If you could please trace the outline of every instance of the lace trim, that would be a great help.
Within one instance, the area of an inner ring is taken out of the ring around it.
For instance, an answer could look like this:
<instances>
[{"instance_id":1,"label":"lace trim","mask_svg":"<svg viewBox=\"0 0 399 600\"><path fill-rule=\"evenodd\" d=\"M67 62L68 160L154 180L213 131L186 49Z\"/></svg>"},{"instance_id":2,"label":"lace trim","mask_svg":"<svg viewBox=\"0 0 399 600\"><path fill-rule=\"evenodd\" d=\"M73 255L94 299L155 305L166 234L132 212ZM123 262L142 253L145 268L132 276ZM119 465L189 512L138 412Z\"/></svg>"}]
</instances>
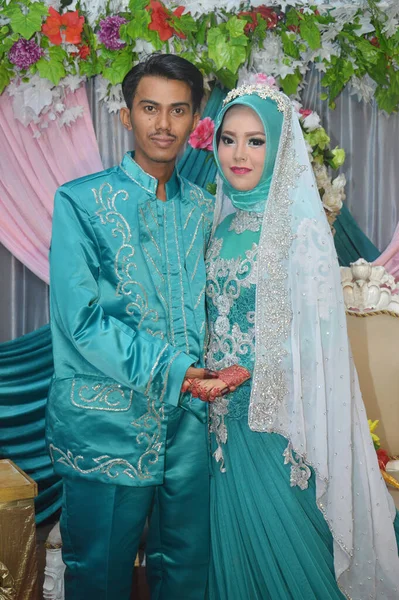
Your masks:
<instances>
[{"instance_id":1,"label":"lace trim","mask_svg":"<svg viewBox=\"0 0 399 600\"><path fill-rule=\"evenodd\" d=\"M238 235L246 231L258 232L261 228L263 216L263 213L259 213L240 210L237 210L236 214L233 219L229 227L229 231L235 231Z\"/></svg>"}]
</instances>

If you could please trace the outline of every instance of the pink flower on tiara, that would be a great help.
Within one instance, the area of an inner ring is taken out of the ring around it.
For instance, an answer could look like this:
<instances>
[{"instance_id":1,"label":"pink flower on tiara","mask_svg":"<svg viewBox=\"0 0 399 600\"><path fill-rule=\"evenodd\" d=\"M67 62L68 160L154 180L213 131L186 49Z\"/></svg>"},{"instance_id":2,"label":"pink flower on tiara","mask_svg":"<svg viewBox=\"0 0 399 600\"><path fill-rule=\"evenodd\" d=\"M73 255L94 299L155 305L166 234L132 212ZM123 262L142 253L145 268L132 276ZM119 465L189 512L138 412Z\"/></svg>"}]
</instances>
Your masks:
<instances>
[{"instance_id":1,"label":"pink flower on tiara","mask_svg":"<svg viewBox=\"0 0 399 600\"><path fill-rule=\"evenodd\" d=\"M191 134L189 138L188 142L193 148L198 149L202 149L206 150L211 151L213 150L214 122L209 116L200 121L195 129Z\"/></svg>"},{"instance_id":2,"label":"pink flower on tiara","mask_svg":"<svg viewBox=\"0 0 399 600\"><path fill-rule=\"evenodd\" d=\"M271 76L267 76L266 74L262 73L258 73L257 75L256 73L254 84L259 84L266 85L273 88L278 88L275 78Z\"/></svg>"}]
</instances>

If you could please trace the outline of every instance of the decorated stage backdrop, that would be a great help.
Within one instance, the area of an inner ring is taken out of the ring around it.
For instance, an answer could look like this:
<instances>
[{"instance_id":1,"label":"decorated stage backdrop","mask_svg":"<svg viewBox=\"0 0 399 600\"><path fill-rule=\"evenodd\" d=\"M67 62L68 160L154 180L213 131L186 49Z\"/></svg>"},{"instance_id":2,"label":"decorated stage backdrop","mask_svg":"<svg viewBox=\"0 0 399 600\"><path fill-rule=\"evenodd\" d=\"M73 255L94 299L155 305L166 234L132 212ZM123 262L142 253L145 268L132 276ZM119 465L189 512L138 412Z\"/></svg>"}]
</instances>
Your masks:
<instances>
[{"instance_id":1,"label":"decorated stage backdrop","mask_svg":"<svg viewBox=\"0 0 399 600\"><path fill-rule=\"evenodd\" d=\"M239 78L258 77L271 79L297 102L309 95L316 77L321 78L318 100L329 112L340 109L340 97L354 95L364 103L373 100L375 109L386 115L396 111L399 103L399 37L398 32L399 2L311 2L268 2L237 3L230 0L184 0L178 5L150 0L126 0L66 2L46 2L5 0L0 9L0 133L1 148L0 173L1 243L44 282L48 281L47 253L50 239L52 204L55 188L64 181L100 169L106 153L109 167L118 150L110 136L102 141L98 125L98 102L107 109L107 118L116 125L116 113L122 105L121 81L132 65L154 50L177 53L189 59L202 70L210 96L203 117L215 117L227 88L233 87ZM60 484L54 476L44 443L44 414L47 391L52 372L52 356L50 332L48 325L27 335L0 345L0 417L1 423L0 454L12 458L38 481L40 492L36 508L39 522L52 514L60 505ZM378 250L364 234L342 202L346 190L343 176L354 157L345 162L345 149L334 143L334 134L305 103L296 105L314 161L316 177L327 213L342 212L334 222L336 246L342 265L362 256L371 261L379 255ZM214 183L215 167L204 149L188 148L180 163L180 172L201 186ZM84 84L89 77L96 91L89 105ZM395 252L390 247L389 259L393 263ZM340 169L334 175L330 168Z\"/></svg>"}]
</instances>

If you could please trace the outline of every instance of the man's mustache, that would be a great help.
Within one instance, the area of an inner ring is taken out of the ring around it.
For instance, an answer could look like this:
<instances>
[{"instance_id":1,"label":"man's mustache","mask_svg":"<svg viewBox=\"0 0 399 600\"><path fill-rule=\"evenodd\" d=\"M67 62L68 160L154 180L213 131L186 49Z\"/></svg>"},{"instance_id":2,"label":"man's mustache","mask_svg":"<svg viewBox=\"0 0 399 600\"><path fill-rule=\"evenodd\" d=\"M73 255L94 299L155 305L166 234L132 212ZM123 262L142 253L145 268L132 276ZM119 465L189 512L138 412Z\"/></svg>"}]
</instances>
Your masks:
<instances>
[{"instance_id":1,"label":"man's mustache","mask_svg":"<svg viewBox=\"0 0 399 600\"><path fill-rule=\"evenodd\" d=\"M150 139L152 139L154 137L162 137L169 138L174 140L177 139L174 135L167 132L159 131L157 132L156 132L149 134Z\"/></svg>"}]
</instances>

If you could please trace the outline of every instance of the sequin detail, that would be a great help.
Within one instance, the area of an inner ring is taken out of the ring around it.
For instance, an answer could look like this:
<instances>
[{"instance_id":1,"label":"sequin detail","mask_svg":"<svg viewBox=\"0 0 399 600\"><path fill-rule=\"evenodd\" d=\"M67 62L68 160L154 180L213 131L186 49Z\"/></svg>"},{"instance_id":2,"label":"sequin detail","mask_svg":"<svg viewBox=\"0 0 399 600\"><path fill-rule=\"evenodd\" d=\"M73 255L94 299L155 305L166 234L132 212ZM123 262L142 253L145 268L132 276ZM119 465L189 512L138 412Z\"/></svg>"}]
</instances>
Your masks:
<instances>
[{"instance_id":1,"label":"sequin detail","mask_svg":"<svg viewBox=\"0 0 399 600\"><path fill-rule=\"evenodd\" d=\"M225 106L234 99L242 96L255 94L264 99L270 98L276 102L277 107L280 112L287 112L287 104L290 103L289 99L277 89L263 84L245 84L234 89L229 92L223 102L223 106Z\"/></svg>"},{"instance_id":2,"label":"sequin detail","mask_svg":"<svg viewBox=\"0 0 399 600\"><path fill-rule=\"evenodd\" d=\"M130 243L132 236L130 226L126 219L116 207L116 201L121 199L124 203L130 198L127 190L119 190L115 192L110 184L105 182L98 189L92 188L96 203L99 207L96 214L104 226L112 225L112 234L115 238L120 236L121 243L116 253L114 261L114 271L117 279L116 296L123 296L130 299L125 308L127 314L138 318L137 328L140 329L144 321L148 320L155 323L160 319L157 311L149 307L147 292L142 284L133 278L132 271L138 269L133 259L135 252L135 247Z\"/></svg>"},{"instance_id":3,"label":"sequin detail","mask_svg":"<svg viewBox=\"0 0 399 600\"><path fill-rule=\"evenodd\" d=\"M267 306L267 312L255 321L256 357L248 420L250 428L255 431L271 431L279 408L285 398L288 391L283 362L287 354L285 343L288 338L292 319L291 299L287 287L289 250L294 239L294 235L291 228L291 218L290 209L291 205L290 192L296 185L300 175L307 167L298 165L293 145L292 116L292 105L287 97L281 95L280 102L284 104L285 117L283 123L281 139L272 182L265 211L259 245L258 264L258 277L256 293L257 305Z\"/></svg>"},{"instance_id":4,"label":"sequin detail","mask_svg":"<svg viewBox=\"0 0 399 600\"><path fill-rule=\"evenodd\" d=\"M50 455L53 462L57 462L69 467L83 475L91 474L96 472L107 475L111 479L115 479L124 474L131 479L148 479L150 476L148 472L144 473L140 473L138 469L125 459L119 458L113 458L108 455L104 455L91 459L96 465L92 467L84 468L85 459L83 455L74 456L68 448L65 452L50 443L49 448Z\"/></svg>"},{"instance_id":5,"label":"sequin detail","mask_svg":"<svg viewBox=\"0 0 399 600\"><path fill-rule=\"evenodd\" d=\"M256 232L260 230L262 225L263 213L252 212L240 210L237 210L235 215L229 227L229 231L234 231L238 234L248 231Z\"/></svg>"},{"instance_id":6,"label":"sequin detail","mask_svg":"<svg viewBox=\"0 0 399 600\"><path fill-rule=\"evenodd\" d=\"M133 390L129 390L116 383L103 383L97 382L92 385L81 385L77 390L76 381L73 379L71 389L71 400L72 404L80 408L91 410L95 410L115 412L128 411L131 405L133 396Z\"/></svg>"},{"instance_id":7,"label":"sequin detail","mask_svg":"<svg viewBox=\"0 0 399 600\"><path fill-rule=\"evenodd\" d=\"M284 464L291 464L290 483L291 487L299 486L302 491L308 488L308 481L311 476L311 471L308 465L303 461L302 457L298 456L297 455L297 459L294 458L292 446L290 442L287 447L283 453L284 459Z\"/></svg>"}]
</instances>

